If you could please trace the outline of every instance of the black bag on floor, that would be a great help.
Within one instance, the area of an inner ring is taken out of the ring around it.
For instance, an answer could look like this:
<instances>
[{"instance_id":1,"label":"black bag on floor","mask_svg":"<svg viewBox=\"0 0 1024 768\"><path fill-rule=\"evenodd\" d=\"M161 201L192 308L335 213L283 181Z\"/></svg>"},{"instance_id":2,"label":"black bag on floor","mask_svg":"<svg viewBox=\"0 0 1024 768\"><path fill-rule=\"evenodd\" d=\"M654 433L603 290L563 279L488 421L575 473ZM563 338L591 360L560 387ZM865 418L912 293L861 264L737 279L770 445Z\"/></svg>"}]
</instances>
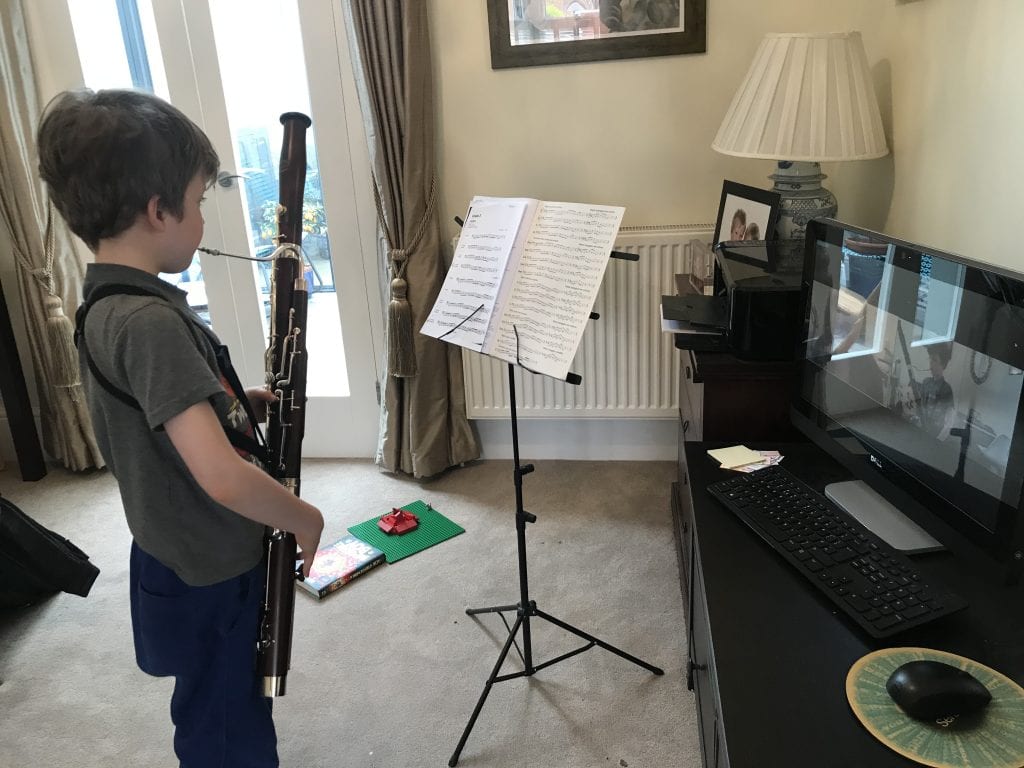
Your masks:
<instances>
[{"instance_id":1,"label":"black bag on floor","mask_svg":"<svg viewBox=\"0 0 1024 768\"><path fill-rule=\"evenodd\" d=\"M99 572L98 568L90 562L88 556L69 541L39 524L6 499L0 498L0 607L18 607L28 605L58 591L63 591L84 597L88 594Z\"/></svg>"}]
</instances>

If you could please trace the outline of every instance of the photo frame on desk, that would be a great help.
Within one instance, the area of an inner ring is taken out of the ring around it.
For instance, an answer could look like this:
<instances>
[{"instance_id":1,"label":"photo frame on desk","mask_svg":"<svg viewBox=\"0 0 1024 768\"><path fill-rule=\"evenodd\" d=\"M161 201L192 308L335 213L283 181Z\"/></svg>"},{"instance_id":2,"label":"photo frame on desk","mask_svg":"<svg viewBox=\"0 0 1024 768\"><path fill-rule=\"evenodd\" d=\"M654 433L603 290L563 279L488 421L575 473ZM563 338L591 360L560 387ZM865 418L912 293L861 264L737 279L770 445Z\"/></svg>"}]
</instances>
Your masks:
<instances>
[{"instance_id":1,"label":"photo frame on desk","mask_svg":"<svg viewBox=\"0 0 1024 768\"><path fill-rule=\"evenodd\" d=\"M492 69L573 63L706 52L707 0L610 0L487 0L488 21Z\"/></svg>"},{"instance_id":2,"label":"photo frame on desk","mask_svg":"<svg viewBox=\"0 0 1024 768\"><path fill-rule=\"evenodd\" d=\"M724 180L712 243L716 245L724 241L773 240L776 226L781 208L780 195L775 192L742 184L734 181Z\"/></svg>"}]
</instances>

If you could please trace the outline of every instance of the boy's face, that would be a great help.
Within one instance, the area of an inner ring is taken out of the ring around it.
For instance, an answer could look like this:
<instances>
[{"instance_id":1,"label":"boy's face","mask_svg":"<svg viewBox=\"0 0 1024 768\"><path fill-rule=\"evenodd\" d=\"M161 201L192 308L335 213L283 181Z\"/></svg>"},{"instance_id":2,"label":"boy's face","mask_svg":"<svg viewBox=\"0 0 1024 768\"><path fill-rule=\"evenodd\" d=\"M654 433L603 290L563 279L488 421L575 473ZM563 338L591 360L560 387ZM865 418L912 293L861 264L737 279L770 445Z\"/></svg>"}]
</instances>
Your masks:
<instances>
[{"instance_id":1,"label":"boy's face","mask_svg":"<svg viewBox=\"0 0 1024 768\"><path fill-rule=\"evenodd\" d=\"M202 175L197 175L186 189L183 204L183 214L180 221L172 215L168 215L167 246L165 251L166 263L161 266L161 271L173 274L182 272L191 264L196 250L202 239L204 231L204 219L200 208L206 188L206 181Z\"/></svg>"},{"instance_id":2,"label":"boy's face","mask_svg":"<svg viewBox=\"0 0 1024 768\"><path fill-rule=\"evenodd\" d=\"M744 223L737 218L734 218L732 223L731 230L730 239L734 241L740 241L744 240L745 230Z\"/></svg>"}]
</instances>

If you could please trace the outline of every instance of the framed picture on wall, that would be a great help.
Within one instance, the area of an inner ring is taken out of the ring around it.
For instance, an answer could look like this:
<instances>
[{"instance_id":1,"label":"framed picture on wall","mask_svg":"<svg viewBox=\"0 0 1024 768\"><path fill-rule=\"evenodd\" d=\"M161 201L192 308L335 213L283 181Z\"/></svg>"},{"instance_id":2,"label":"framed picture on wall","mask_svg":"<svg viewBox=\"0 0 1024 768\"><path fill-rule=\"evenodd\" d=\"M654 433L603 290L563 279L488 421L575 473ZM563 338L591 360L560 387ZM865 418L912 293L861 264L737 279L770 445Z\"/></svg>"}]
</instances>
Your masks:
<instances>
[{"instance_id":1,"label":"framed picture on wall","mask_svg":"<svg viewBox=\"0 0 1024 768\"><path fill-rule=\"evenodd\" d=\"M713 240L714 245L724 241L743 241L774 240L776 225L780 211L780 195L774 192L726 180L723 186Z\"/></svg>"},{"instance_id":2,"label":"framed picture on wall","mask_svg":"<svg viewBox=\"0 0 1024 768\"><path fill-rule=\"evenodd\" d=\"M492 69L507 68L705 52L707 0L487 0Z\"/></svg>"}]
</instances>

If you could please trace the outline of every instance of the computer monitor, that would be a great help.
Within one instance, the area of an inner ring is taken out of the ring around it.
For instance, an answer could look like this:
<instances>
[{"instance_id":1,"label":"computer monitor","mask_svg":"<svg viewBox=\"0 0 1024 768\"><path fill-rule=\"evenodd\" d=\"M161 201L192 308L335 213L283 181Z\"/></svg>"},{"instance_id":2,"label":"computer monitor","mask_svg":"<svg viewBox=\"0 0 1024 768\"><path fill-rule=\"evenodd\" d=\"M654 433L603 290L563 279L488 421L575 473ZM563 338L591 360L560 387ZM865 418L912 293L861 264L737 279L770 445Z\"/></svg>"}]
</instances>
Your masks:
<instances>
[{"instance_id":1,"label":"computer monitor","mask_svg":"<svg viewBox=\"0 0 1024 768\"><path fill-rule=\"evenodd\" d=\"M807 227L803 283L804 327L797 353L798 379L792 406L793 425L851 470L857 481L827 487L826 494L896 547L912 553L942 548L951 528L988 557L1017 571L1024 548L1024 514L1021 509L1024 472L1024 275L830 220L816 219Z\"/></svg>"}]
</instances>

